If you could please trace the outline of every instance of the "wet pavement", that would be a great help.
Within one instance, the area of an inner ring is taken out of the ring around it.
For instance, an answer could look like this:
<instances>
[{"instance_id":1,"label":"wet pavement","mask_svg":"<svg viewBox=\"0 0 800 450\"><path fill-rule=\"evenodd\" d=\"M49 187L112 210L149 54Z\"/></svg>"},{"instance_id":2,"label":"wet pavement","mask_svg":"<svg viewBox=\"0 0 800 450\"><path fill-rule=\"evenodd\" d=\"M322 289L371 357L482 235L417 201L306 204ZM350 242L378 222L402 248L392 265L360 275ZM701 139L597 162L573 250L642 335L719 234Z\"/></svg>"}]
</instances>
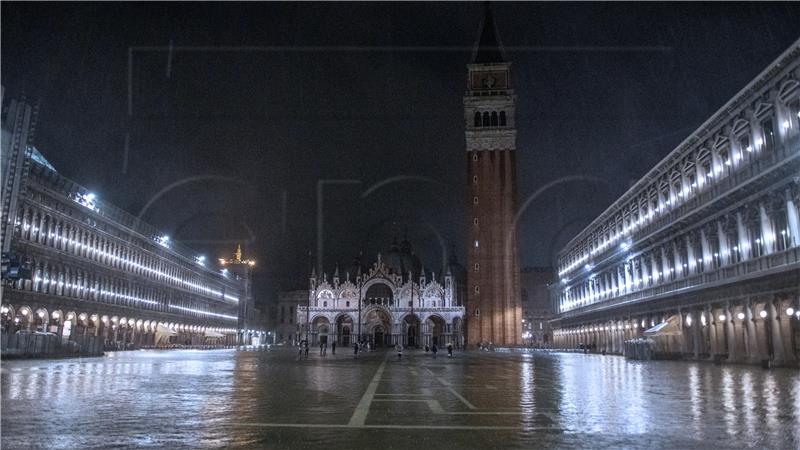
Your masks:
<instances>
[{"instance_id":1,"label":"wet pavement","mask_svg":"<svg viewBox=\"0 0 800 450\"><path fill-rule=\"evenodd\" d=\"M179 448L435 448L439 449L556 447L561 448L800 448L800 371L684 362L638 362L615 356L572 354L518 354L456 353L452 360L440 354L437 360L421 351L406 351L400 363L393 353L371 352L354 360L351 351L321 357L312 351L307 360L298 360L292 348L267 351L141 351L113 353L101 358L2 362L2 448L124 448L128 447Z\"/></svg>"}]
</instances>

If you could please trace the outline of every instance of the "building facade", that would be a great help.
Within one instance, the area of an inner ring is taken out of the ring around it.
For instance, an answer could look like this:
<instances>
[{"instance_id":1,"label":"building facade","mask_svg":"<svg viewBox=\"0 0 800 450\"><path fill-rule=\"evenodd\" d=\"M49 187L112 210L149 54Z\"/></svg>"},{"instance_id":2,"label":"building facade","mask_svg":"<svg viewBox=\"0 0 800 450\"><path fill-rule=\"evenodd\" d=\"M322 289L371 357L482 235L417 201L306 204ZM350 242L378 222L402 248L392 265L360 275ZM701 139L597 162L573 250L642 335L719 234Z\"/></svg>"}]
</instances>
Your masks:
<instances>
[{"instance_id":1,"label":"building facade","mask_svg":"<svg viewBox=\"0 0 800 450\"><path fill-rule=\"evenodd\" d=\"M409 242L405 241L400 245L395 241L386 256L379 255L370 268L362 267L359 257L341 277L338 267L332 276L311 274L305 303L297 307L297 320L300 336L307 337L311 345L336 342L339 346L348 346L357 340L378 347L392 346L398 343L409 348L435 344L441 346L451 343L459 348L464 346L464 308L457 295L461 282L454 273L458 270L450 265L445 274L438 277L432 272L427 273L414 255Z\"/></svg>"},{"instance_id":2,"label":"building facade","mask_svg":"<svg viewBox=\"0 0 800 450\"><path fill-rule=\"evenodd\" d=\"M88 336L100 336L107 350L166 344L236 344L241 302L245 296L245 287L242 282L206 265L204 258L170 241L169 237L135 217L101 200L83 187L61 175L23 135L11 107L3 122L3 155L13 155L12 147L18 146L22 154L19 164L3 160L4 179L15 178L16 188L12 191L3 190L3 253L22 267L4 273L2 296L2 327L4 337L26 331L48 332L61 336L66 341ZM17 107L23 114L26 109Z\"/></svg>"},{"instance_id":3,"label":"building facade","mask_svg":"<svg viewBox=\"0 0 800 450\"><path fill-rule=\"evenodd\" d=\"M539 348L548 347L552 344L552 333L550 322L554 315L550 293L550 287L555 278L555 273L552 267L524 267L520 273L521 299L523 311L523 345Z\"/></svg>"},{"instance_id":4,"label":"building facade","mask_svg":"<svg viewBox=\"0 0 800 450\"><path fill-rule=\"evenodd\" d=\"M799 40L727 103L570 242L558 257L559 294L557 319L554 323L556 345L563 347L583 346L620 354L627 340L650 336L660 351L673 356L747 362L769 360L778 364L796 365L798 360L800 305L800 124L800 44Z\"/></svg>"},{"instance_id":5,"label":"building facade","mask_svg":"<svg viewBox=\"0 0 800 450\"><path fill-rule=\"evenodd\" d=\"M466 204L468 233L467 296L467 341L471 345L487 342L503 346L522 345L522 310L520 302L519 273L515 216L517 211L515 97L511 81L511 63L506 60L491 11L488 6L471 64L467 65L467 90L463 99L466 128L467 200Z\"/></svg>"},{"instance_id":6,"label":"building facade","mask_svg":"<svg viewBox=\"0 0 800 450\"><path fill-rule=\"evenodd\" d=\"M294 345L299 341L301 328L297 320L297 316L296 312L298 307L306 304L309 297L309 290L294 290L292 291L283 291L278 293L277 300L275 304L269 306L268 329L270 333L275 336L275 344Z\"/></svg>"}]
</instances>

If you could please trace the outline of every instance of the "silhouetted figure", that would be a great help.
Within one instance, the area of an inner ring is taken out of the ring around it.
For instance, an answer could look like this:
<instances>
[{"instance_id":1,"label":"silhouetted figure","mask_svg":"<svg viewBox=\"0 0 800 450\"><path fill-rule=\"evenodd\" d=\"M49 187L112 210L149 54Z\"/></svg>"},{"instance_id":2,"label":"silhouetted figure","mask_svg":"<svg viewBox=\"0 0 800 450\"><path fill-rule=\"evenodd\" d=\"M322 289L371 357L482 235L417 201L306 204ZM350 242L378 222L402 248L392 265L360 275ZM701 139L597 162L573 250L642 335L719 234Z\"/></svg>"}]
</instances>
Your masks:
<instances>
[{"instance_id":1,"label":"silhouetted figure","mask_svg":"<svg viewBox=\"0 0 800 450\"><path fill-rule=\"evenodd\" d=\"M397 343L395 347L397 353L398 359L398 361L400 361L402 357L403 346L399 343Z\"/></svg>"},{"instance_id":2,"label":"silhouetted figure","mask_svg":"<svg viewBox=\"0 0 800 450\"><path fill-rule=\"evenodd\" d=\"M331 346L332 350L332 355L335 355L336 345L336 341L334 341Z\"/></svg>"},{"instance_id":3,"label":"silhouetted figure","mask_svg":"<svg viewBox=\"0 0 800 450\"><path fill-rule=\"evenodd\" d=\"M438 349L436 345L437 344L433 344L431 348L432 354L433 354L433 358L436 359L437 355Z\"/></svg>"},{"instance_id":4,"label":"silhouetted figure","mask_svg":"<svg viewBox=\"0 0 800 450\"><path fill-rule=\"evenodd\" d=\"M448 353L448 357L452 357L453 353L453 347L452 343L448 343L447 348Z\"/></svg>"}]
</instances>

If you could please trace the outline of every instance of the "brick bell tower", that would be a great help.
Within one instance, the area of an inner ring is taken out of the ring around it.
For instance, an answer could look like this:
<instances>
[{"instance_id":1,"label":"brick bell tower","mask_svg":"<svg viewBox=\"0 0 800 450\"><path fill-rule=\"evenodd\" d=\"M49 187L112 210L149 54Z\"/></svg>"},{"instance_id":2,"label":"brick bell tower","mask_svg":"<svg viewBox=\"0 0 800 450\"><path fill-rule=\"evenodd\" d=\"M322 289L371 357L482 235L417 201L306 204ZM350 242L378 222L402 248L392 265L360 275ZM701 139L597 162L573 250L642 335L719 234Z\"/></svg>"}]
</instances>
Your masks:
<instances>
[{"instance_id":1,"label":"brick bell tower","mask_svg":"<svg viewBox=\"0 0 800 450\"><path fill-rule=\"evenodd\" d=\"M511 63L507 61L490 7L488 3L468 70L467 89L463 100L466 126L467 200L468 251L466 320L467 326L467 343L471 346L483 342L491 342L496 345L515 346L522 344L522 311L520 297L517 238L513 223L517 208L515 102L510 76Z\"/></svg>"}]
</instances>

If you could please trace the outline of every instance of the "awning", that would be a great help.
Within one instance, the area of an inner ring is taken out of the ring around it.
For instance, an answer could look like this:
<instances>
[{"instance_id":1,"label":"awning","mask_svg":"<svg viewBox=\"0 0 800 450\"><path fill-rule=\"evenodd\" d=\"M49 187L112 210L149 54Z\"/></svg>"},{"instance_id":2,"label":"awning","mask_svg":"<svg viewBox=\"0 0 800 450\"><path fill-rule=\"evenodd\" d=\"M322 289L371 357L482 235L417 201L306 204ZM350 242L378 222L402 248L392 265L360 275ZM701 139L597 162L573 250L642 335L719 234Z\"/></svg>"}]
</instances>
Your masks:
<instances>
[{"instance_id":1,"label":"awning","mask_svg":"<svg viewBox=\"0 0 800 450\"><path fill-rule=\"evenodd\" d=\"M206 330L204 335L205 337L214 338L221 338L225 336L223 334L216 331L208 330Z\"/></svg>"},{"instance_id":2,"label":"awning","mask_svg":"<svg viewBox=\"0 0 800 450\"><path fill-rule=\"evenodd\" d=\"M679 323L679 317L675 315L668 318L667 321L657 324L648 330L644 331L644 335L651 337L662 336L671 336L678 335L682 334L681 329Z\"/></svg>"},{"instance_id":3,"label":"awning","mask_svg":"<svg viewBox=\"0 0 800 450\"><path fill-rule=\"evenodd\" d=\"M164 334L165 335L169 336L173 336L177 335L177 332L173 330L162 324L159 324L156 329L156 333Z\"/></svg>"},{"instance_id":4,"label":"awning","mask_svg":"<svg viewBox=\"0 0 800 450\"><path fill-rule=\"evenodd\" d=\"M155 345L159 345L166 344L171 336L177 335L177 332L170 329L162 324L160 324L156 327L155 338Z\"/></svg>"}]
</instances>

